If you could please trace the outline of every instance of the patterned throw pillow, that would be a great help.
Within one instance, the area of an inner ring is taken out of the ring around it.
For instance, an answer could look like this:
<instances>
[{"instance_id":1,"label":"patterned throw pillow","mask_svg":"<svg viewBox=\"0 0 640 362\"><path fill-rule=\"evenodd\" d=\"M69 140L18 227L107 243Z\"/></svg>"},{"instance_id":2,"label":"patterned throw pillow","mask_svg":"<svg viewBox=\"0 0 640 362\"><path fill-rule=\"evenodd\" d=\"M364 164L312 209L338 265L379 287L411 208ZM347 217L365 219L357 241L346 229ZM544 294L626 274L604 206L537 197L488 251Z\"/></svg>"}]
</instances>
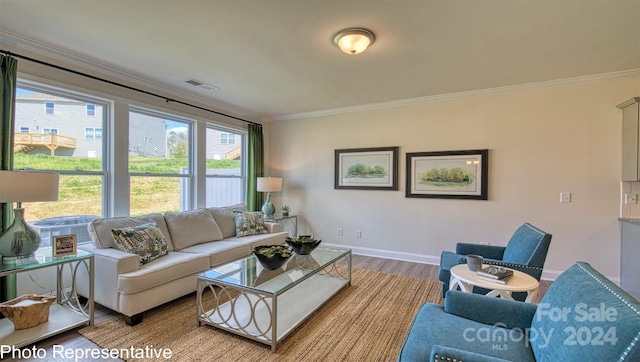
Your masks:
<instances>
[{"instance_id":1,"label":"patterned throw pillow","mask_svg":"<svg viewBox=\"0 0 640 362\"><path fill-rule=\"evenodd\" d=\"M137 226L111 230L114 239L119 250L130 253L140 255L140 265L148 264L151 261L167 254L167 242L164 235L155 222L151 222Z\"/></svg>"},{"instance_id":2,"label":"patterned throw pillow","mask_svg":"<svg viewBox=\"0 0 640 362\"><path fill-rule=\"evenodd\" d=\"M260 234L264 234L269 233L264 223L264 217L262 212L248 212L234 211L234 217L236 228L236 237L240 237Z\"/></svg>"}]
</instances>

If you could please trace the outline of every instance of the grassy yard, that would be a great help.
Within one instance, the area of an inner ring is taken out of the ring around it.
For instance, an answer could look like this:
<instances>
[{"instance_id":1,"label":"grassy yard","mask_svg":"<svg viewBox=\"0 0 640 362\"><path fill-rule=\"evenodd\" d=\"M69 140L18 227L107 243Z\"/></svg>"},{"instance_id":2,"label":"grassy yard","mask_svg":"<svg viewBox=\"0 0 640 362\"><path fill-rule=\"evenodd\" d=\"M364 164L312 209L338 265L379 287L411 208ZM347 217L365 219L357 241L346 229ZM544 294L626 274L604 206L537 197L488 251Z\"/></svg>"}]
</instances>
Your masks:
<instances>
[{"instance_id":1,"label":"grassy yard","mask_svg":"<svg viewBox=\"0 0 640 362\"><path fill-rule=\"evenodd\" d=\"M30 221L59 216L70 215L101 215L102 195L102 177L90 175L60 175L59 201L55 202L36 202L22 204L26 209L26 219ZM179 211L180 194L179 189L179 178L171 177L131 177L131 209L134 216L154 212ZM65 157L54 157L42 155L35 155L15 154L14 169L27 168L37 170L76 171L98 171L102 169L100 159ZM144 157L130 157L129 170L136 173L179 173L180 167L186 167L187 159L171 159ZM207 160L207 169L240 168L240 160Z\"/></svg>"}]
</instances>

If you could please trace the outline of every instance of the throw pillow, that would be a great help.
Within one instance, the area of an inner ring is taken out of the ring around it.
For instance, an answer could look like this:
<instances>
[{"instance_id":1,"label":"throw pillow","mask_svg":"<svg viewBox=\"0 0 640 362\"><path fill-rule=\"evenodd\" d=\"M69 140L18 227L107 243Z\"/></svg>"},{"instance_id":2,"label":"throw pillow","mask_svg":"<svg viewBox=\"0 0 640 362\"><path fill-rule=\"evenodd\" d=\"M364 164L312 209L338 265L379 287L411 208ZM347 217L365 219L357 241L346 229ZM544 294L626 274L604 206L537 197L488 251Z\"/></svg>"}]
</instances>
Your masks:
<instances>
[{"instance_id":1,"label":"throw pillow","mask_svg":"<svg viewBox=\"0 0 640 362\"><path fill-rule=\"evenodd\" d=\"M240 237L260 234L264 234L269 233L264 223L264 216L262 212L248 212L234 211L234 218L236 226L236 237Z\"/></svg>"},{"instance_id":2,"label":"throw pillow","mask_svg":"<svg viewBox=\"0 0 640 362\"><path fill-rule=\"evenodd\" d=\"M203 208L194 210L179 212L169 212L165 213L165 217L173 244L176 250L180 250L194 245L223 239L223 235L210 212Z\"/></svg>"},{"instance_id":3,"label":"throw pillow","mask_svg":"<svg viewBox=\"0 0 640 362\"><path fill-rule=\"evenodd\" d=\"M163 233L153 221L142 225L131 227L111 230L114 239L118 248L122 251L139 255L141 265L146 264L158 258L167 254L167 242Z\"/></svg>"}]
</instances>

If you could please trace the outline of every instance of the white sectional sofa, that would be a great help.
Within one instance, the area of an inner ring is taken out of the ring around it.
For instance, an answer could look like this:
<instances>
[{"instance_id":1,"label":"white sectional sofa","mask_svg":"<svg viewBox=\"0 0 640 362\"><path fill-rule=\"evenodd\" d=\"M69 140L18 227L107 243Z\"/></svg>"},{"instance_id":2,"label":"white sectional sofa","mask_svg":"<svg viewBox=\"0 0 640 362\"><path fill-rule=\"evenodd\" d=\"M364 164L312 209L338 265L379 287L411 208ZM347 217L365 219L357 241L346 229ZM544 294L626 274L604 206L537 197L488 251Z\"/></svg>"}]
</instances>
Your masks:
<instances>
[{"instance_id":1,"label":"white sectional sofa","mask_svg":"<svg viewBox=\"0 0 640 362\"><path fill-rule=\"evenodd\" d=\"M142 322L143 312L196 290L196 275L210 268L250 254L253 247L260 245L283 244L288 233L282 232L278 223L264 223L268 233L240 237L236 237L235 211L247 212L246 204L240 204L226 207L202 209L175 213L154 214L137 217L120 217L96 219L87 226L94 245L81 245L80 248L95 254L95 281L94 296L95 302L124 315L129 326ZM112 233L113 229L131 228L150 223L155 222L166 240L167 254L142 265L141 256L119 250ZM77 276L79 293L84 296L88 296L88 277L83 272Z\"/></svg>"}]
</instances>

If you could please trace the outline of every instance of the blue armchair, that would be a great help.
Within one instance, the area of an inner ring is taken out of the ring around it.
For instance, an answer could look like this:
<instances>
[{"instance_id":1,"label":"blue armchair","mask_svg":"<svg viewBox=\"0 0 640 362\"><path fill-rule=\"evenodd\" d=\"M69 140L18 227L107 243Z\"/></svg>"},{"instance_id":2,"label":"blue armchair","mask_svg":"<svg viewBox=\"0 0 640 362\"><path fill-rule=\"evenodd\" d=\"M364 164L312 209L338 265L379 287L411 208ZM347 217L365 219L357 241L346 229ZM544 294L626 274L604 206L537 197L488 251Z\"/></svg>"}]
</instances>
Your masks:
<instances>
[{"instance_id":1,"label":"blue armchair","mask_svg":"<svg viewBox=\"0 0 640 362\"><path fill-rule=\"evenodd\" d=\"M485 361L640 361L640 302L605 277L587 263L577 262L554 281L538 305L449 290L444 305L427 303L418 311L398 358L398 362Z\"/></svg>"},{"instance_id":2,"label":"blue armchair","mask_svg":"<svg viewBox=\"0 0 640 362\"><path fill-rule=\"evenodd\" d=\"M552 235L543 231L526 222L516 230L505 247L501 246L458 243L456 247L456 252L443 251L441 255L439 274L439 279L442 283L442 289L443 297L449 288L450 270L453 266L466 263L466 255L473 254L483 256L485 264L500 265L529 274L540 281ZM526 298L526 293L513 293L514 299L522 301ZM485 294L489 291L475 287L474 292Z\"/></svg>"}]
</instances>

